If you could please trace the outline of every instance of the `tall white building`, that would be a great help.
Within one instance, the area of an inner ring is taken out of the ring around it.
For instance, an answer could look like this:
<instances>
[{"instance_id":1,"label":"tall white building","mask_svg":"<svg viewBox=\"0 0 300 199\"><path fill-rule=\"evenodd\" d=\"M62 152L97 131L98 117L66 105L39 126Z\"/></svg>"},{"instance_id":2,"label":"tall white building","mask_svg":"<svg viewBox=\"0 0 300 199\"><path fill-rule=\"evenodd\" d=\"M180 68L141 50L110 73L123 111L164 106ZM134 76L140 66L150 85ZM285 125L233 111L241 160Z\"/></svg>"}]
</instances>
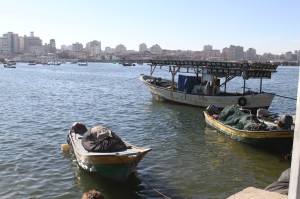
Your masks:
<instances>
[{"instance_id":1,"label":"tall white building","mask_svg":"<svg viewBox=\"0 0 300 199\"><path fill-rule=\"evenodd\" d=\"M66 45L61 45L61 50L65 50L63 51L68 50L68 46Z\"/></svg>"},{"instance_id":2,"label":"tall white building","mask_svg":"<svg viewBox=\"0 0 300 199\"><path fill-rule=\"evenodd\" d=\"M72 51L77 52L83 52L83 45L81 43L77 42L73 44L72 45Z\"/></svg>"},{"instance_id":3,"label":"tall white building","mask_svg":"<svg viewBox=\"0 0 300 199\"><path fill-rule=\"evenodd\" d=\"M298 50L295 50L295 54L297 58L298 61L300 61L300 50L296 51Z\"/></svg>"},{"instance_id":4,"label":"tall white building","mask_svg":"<svg viewBox=\"0 0 300 199\"><path fill-rule=\"evenodd\" d=\"M50 39L49 46L50 46L49 49L50 47L49 51L52 53L55 53L56 51L56 43L54 39Z\"/></svg>"},{"instance_id":5,"label":"tall white building","mask_svg":"<svg viewBox=\"0 0 300 199\"><path fill-rule=\"evenodd\" d=\"M161 54L162 52L162 48L157 44L153 45L150 49L150 53L151 52L154 54Z\"/></svg>"},{"instance_id":6,"label":"tall white building","mask_svg":"<svg viewBox=\"0 0 300 199\"><path fill-rule=\"evenodd\" d=\"M211 54L212 56L213 47L210 45L204 45L203 50L204 57L207 59L208 58L212 57Z\"/></svg>"},{"instance_id":7,"label":"tall white building","mask_svg":"<svg viewBox=\"0 0 300 199\"><path fill-rule=\"evenodd\" d=\"M42 46L42 41L39 37L35 37L34 34L34 32L31 32L30 35L30 37L27 37L25 34L24 39L24 51L27 52L32 52L32 48L33 49L38 46L38 47Z\"/></svg>"},{"instance_id":8,"label":"tall white building","mask_svg":"<svg viewBox=\"0 0 300 199\"><path fill-rule=\"evenodd\" d=\"M8 39L3 37L0 37L0 55L9 55L10 51L9 46Z\"/></svg>"},{"instance_id":9,"label":"tall white building","mask_svg":"<svg viewBox=\"0 0 300 199\"><path fill-rule=\"evenodd\" d=\"M4 39L5 38L7 38L8 42L8 46L9 50L8 54L12 55L13 54L18 54L19 52L19 41L18 34L14 34L13 32L9 32L5 34L3 34Z\"/></svg>"},{"instance_id":10,"label":"tall white building","mask_svg":"<svg viewBox=\"0 0 300 199\"><path fill-rule=\"evenodd\" d=\"M125 53L127 49L126 48L123 44L120 44L116 46L115 49L115 53L121 53L119 54L124 53Z\"/></svg>"},{"instance_id":11,"label":"tall white building","mask_svg":"<svg viewBox=\"0 0 300 199\"><path fill-rule=\"evenodd\" d=\"M245 56L245 58L250 61L258 60L257 59L257 57L256 50L252 48L250 48L246 51Z\"/></svg>"},{"instance_id":12,"label":"tall white building","mask_svg":"<svg viewBox=\"0 0 300 199\"><path fill-rule=\"evenodd\" d=\"M96 40L89 42L86 44L86 50L89 54L91 56L95 56L100 54L101 52L101 42Z\"/></svg>"},{"instance_id":13,"label":"tall white building","mask_svg":"<svg viewBox=\"0 0 300 199\"><path fill-rule=\"evenodd\" d=\"M105 47L105 53L112 54L110 53L114 53L114 49L110 47Z\"/></svg>"},{"instance_id":14,"label":"tall white building","mask_svg":"<svg viewBox=\"0 0 300 199\"><path fill-rule=\"evenodd\" d=\"M236 56L236 60L244 60L244 53L245 55L243 47L239 46L235 46Z\"/></svg>"},{"instance_id":15,"label":"tall white building","mask_svg":"<svg viewBox=\"0 0 300 199\"><path fill-rule=\"evenodd\" d=\"M24 53L24 37L23 36L19 36L19 51L20 53Z\"/></svg>"},{"instance_id":16,"label":"tall white building","mask_svg":"<svg viewBox=\"0 0 300 199\"><path fill-rule=\"evenodd\" d=\"M204 45L204 51L212 51L213 49L212 45Z\"/></svg>"},{"instance_id":17,"label":"tall white building","mask_svg":"<svg viewBox=\"0 0 300 199\"><path fill-rule=\"evenodd\" d=\"M143 43L139 45L139 52L143 52L147 51L147 45L144 43Z\"/></svg>"},{"instance_id":18,"label":"tall white building","mask_svg":"<svg viewBox=\"0 0 300 199\"><path fill-rule=\"evenodd\" d=\"M285 55L285 60L288 61L294 61L294 57L292 52L286 52Z\"/></svg>"},{"instance_id":19,"label":"tall white building","mask_svg":"<svg viewBox=\"0 0 300 199\"><path fill-rule=\"evenodd\" d=\"M244 54L243 47L239 46L230 45L230 47L228 48L223 48L222 55L223 53L223 58L226 60L234 61L239 60L244 60Z\"/></svg>"}]
</instances>

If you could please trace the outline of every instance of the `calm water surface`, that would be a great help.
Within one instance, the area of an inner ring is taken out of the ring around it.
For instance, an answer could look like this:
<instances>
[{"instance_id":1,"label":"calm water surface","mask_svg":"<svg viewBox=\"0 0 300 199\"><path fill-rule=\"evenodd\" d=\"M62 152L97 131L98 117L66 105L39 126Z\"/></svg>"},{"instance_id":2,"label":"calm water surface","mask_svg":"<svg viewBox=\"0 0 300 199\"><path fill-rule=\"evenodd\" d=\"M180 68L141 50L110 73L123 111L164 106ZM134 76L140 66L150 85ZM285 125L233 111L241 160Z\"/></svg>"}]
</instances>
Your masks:
<instances>
[{"instance_id":1,"label":"calm water surface","mask_svg":"<svg viewBox=\"0 0 300 199\"><path fill-rule=\"evenodd\" d=\"M1 116L0 125L1 146L0 151L0 198L62 198L67 199L80 198L83 191L94 189L103 192L107 199L128 198L164 198L152 188L172 198L225 198L249 186L264 188L271 183L277 180L282 171L290 166L288 162L282 161L278 154L274 154L234 141L212 129L205 124L201 108L169 104L153 101L148 90L138 79L139 74L149 74L149 66L124 67L116 64L95 64L85 67L69 64L58 66L50 66L18 64L16 69L6 69L0 66L0 112ZM79 168L73 156L60 150L60 145L66 143L66 136L71 124L76 121L82 122L89 128L96 125L104 125L116 132L123 139L135 145L149 147L153 149L140 163L138 169L138 177L134 177L124 184L115 183L89 173ZM271 80L264 80L263 90L267 92L275 92L279 95L296 98L297 93L298 67L280 67ZM275 112L295 114L296 101L276 96L270 109ZM248 82L247 87L258 88L259 80ZM237 79L231 85L235 87L242 80ZM159 74L163 76L168 72L163 71Z\"/></svg>"}]
</instances>

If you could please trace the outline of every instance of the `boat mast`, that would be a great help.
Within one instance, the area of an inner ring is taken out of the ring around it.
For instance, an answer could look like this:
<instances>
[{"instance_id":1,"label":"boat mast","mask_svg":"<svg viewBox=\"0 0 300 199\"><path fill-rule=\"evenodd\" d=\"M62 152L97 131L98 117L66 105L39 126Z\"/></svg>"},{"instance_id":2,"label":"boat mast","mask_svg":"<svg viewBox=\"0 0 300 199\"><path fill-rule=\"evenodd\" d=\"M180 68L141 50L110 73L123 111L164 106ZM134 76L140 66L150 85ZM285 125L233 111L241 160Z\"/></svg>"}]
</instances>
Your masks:
<instances>
[{"instance_id":1,"label":"boat mast","mask_svg":"<svg viewBox=\"0 0 300 199\"><path fill-rule=\"evenodd\" d=\"M227 87L227 80L228 76L226 76L225 80L224 89L224 93L226 93Z\"/></svg>"},{"instance_id":2,"label":"boat mast","mask_svg":"<svg viewBox=\"0 0 300 199\"><path fill-rule=\"evenodd\" d=\"M260 94L262 91L262 76L260 79Z\"/></svg>"},{"instance_id":3,"label":"boat mast","mask_svg":"<svg viewBox=\"0 0 300 199\"><path fill-rule=\"evenodd\" d=\"M246 79L244 79L243 91L243 95L245 93L246 83Z\"/></svg>"},{"instance_id":4,"label":"boat mast","mask_svg":"<svg viewBox=\"0 0 300 199\"><path fill-rule=\"evenodd\" d=\"M174 88L175 76L180 67L177 68L177 70L176 70L176 66L173 66L173 67L172 71L171 68L170 68L172 76L172 79L171 90L174 91Z\"/></svg>"},{"instance_id":5,"label":"boat mast","mask_svg":"<svg viewBox=\"0 0 300 199\"><path fill-rule=\"evenodd\" d=\"M150 82L152 82L152 76L156 68L156 65L152 65L151 63L150 74Z\"/></svg>"}]
</instances>

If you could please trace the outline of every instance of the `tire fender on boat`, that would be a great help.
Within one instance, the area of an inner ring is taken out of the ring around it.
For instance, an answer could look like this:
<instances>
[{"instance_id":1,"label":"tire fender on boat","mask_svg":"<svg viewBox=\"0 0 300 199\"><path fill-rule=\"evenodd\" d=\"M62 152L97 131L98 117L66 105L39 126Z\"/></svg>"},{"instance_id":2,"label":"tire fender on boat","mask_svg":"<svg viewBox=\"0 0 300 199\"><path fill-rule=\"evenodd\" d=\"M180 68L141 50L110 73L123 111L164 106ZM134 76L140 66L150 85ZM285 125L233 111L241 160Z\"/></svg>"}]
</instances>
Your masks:
<instances>
[{"instance_id":1,"label":"tire fender on boat","mask_svg":"<svg viewBox=\"0 0 300 199\"><path fill-rule=\"evenodd\" d=\"M238 100L238 104L241 106L245 106L247 102L245 97L240 97Z\"/></svg>"}]
</instances>

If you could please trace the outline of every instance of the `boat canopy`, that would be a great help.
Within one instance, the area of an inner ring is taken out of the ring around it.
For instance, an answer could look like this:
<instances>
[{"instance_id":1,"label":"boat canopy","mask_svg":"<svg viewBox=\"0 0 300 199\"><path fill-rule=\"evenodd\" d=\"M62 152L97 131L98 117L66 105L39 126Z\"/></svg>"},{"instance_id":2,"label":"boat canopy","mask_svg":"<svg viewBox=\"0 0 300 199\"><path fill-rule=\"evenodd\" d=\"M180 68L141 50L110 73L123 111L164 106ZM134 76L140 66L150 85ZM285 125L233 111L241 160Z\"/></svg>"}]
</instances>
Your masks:
<instances>
[{"instance_id":1,"label":"boat canopy","mask_svg":"<svg viewBox=\"0 0 300 199\"><path fill-rule=\"evenodd\" d=\"M180 68L186 68L188 73L190 68L195 70L194 72L198 73L200 70L203 73L211 75L218 77L237 76L241 76L245 79L252 78L259 78L270 79L272 74L278 71L276 71L278 64L271 63L253 62L219 62L205 61L183 60L150 60L152 66L169 66L171 71L174 71L174 68L177 68L176 72L180 72ZM171 68L173 66L173 70Z\"/></svg>"}]
</instances>

